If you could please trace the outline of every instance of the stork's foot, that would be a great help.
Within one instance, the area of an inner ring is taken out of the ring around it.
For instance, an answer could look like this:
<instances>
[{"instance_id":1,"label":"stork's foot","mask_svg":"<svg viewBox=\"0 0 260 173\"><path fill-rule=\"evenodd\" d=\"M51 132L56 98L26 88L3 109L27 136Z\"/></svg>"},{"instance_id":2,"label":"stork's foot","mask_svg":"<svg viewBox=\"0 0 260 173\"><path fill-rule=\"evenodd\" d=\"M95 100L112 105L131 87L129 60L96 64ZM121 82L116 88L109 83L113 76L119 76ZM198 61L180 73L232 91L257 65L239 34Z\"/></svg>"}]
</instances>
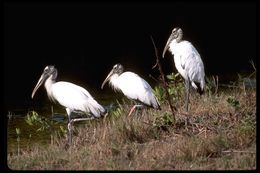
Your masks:
<instances>
[{"instance_id":1,"label":"stork's foot","mask_svg":"<svg viewBox=\"0 0 260 173\"><path fill-rule=\"evenodd\" d=\"M137 107L133 106L130 111L128 115L129 117L135 109Z\"/></svg>"},{"instance_id":2,"label":"stork's foot","mask_svg":"<svg viewBox=\"0 0 260 173\"><path fill-rule=\"evenodd\" d=\"M128 115L129 117L136 109L137 108L142 108L144 106L142 105L134 105L131 109Z\"/></svg>"}]
</instances>

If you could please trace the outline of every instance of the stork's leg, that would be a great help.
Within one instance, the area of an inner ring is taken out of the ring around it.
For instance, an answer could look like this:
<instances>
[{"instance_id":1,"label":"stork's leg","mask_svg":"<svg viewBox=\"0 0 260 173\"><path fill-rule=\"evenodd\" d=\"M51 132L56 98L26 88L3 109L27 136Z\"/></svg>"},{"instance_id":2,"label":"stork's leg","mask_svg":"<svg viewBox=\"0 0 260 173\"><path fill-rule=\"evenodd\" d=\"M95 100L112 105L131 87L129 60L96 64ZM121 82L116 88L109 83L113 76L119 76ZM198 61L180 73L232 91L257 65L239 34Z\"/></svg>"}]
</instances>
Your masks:
<instances>
[{"instance_id":1,"label":"stork's leg","mask_svg":"<svg viewBox=\"0 0 260 173\"><path fill-rule=\"evenodd\" d=\"M188 112L188 108L189 98L190 88L190 84L189 80L185 80L186 95L185 102L185 106L186 112Z\"/></svg>"},{"instance_id":2,"label":"stork's leg","mask_svg":"<svg viewBox=\"0 0 260 173\"><path fill-rule=\"evenodd\" d=\"M66 108L66 109L68 116L68 126L67 124L68 132L68 142L70 147L72 143L72 125L73 121L71 121L71 116L70 118L71 114L71 110L68 108Z\"/></svg>"},{"instance_id":3,"label":"stork's leg","mask_svg":"<svg viewBox=\"0 0 260 173\"><path fill-rule=\"evenodd\" d=\"M129 117L135 109L139 107L140 108L144 107L142 106L144 105L134 105L131 109L128 115Z\"/></svg>"},{"instance_id":4,"label":"stork's leg","mask_svg":"<svg viewBox=\"0 0 260 173\"><path fill-rule=\"evenodd\" d=\"M85 118L79 118L71 119L71 110L67 108L66 109L68 116L68 126L67 124L68 132L68 143L70 147L72 143L72 127L73 123L79 121L90 120L95 119L95 117Z\"/></svg>"}]
</instances>

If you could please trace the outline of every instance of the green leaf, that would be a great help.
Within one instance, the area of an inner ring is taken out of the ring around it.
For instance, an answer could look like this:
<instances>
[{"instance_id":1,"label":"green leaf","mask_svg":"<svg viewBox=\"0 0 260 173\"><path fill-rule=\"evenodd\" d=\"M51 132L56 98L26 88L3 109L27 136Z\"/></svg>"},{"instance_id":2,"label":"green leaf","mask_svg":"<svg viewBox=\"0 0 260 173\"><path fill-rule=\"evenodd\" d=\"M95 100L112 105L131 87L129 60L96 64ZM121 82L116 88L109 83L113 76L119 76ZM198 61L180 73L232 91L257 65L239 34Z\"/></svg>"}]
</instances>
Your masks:
<instances>
[{"instance_id":1,"label":"green leaf","mask_svg":"<svg viewBox=\"0 0 260 173\"><path fill-rule=\"evenodd\" d=\"M21 132L20 128L16 128L16 132L18 136L19 134L20 136Z\"/></svg>"}]
</instances>

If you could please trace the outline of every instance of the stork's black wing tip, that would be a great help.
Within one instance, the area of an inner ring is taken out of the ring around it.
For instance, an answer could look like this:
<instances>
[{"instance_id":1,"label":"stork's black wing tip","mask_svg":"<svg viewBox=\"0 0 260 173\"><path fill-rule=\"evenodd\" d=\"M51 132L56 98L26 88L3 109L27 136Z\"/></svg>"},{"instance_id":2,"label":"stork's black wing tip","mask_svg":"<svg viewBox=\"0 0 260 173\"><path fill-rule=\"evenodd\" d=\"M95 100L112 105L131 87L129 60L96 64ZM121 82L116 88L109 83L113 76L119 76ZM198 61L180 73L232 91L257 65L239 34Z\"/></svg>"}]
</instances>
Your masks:
<instances>
[{"instance_id":1,"label":"stork's black wing tip","mask_svg":"<svg viewBox=\"0 0 260 173\"><path fill-rule=\"evenodd\" d=\"M198 89L199 90L197 90L200 95L202 95L206 92L203 90L202 90L199 86Z\"/></svg>"}]
</instances>

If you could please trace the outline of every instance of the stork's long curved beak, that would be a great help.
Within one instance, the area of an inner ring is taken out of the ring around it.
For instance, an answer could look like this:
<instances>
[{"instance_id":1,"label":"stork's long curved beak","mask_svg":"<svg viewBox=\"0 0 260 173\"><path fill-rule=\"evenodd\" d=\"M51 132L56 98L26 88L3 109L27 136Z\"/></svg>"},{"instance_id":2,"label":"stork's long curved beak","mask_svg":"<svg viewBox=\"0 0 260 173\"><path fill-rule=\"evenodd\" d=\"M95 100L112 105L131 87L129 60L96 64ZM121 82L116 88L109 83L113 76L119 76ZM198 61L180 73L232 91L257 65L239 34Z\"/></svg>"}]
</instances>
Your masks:
<instances>
[{"instance_id":1,"label":"stork's long curved beak","mask_svg":"<svg viewBox=\"0 0 260 173\"><path fill-rule=\"evenodd\" d=\"M42 74L35 87L33 90L31 97L33 98L36 92L40 86L41 86L48 76L44 74Z\"/></svg>"},{"instance_id":2,"label":"stork's long curved beak","mask_svg":"<svg viewBox=\"0 0 260 173\"><path fill-rule=\"evenodd\" d=\"M109 80L114 73L113 69L112 69L109 74L108 74L106 78L103 82L101 88L102 90L107 81L109 81Z\"/></svg>"},{"instance_id":3,"label":"stork's long curved beak","mask_svg":"<svg viewBox=\"0 0 260 173\"><path fill-rule=\"evenodd\" d=\"M172 34L168 39L163 51L162 57L164 58L164 56L166 52L169 48L169 45L172 40Z\"/></svg>"}]
</instances>

